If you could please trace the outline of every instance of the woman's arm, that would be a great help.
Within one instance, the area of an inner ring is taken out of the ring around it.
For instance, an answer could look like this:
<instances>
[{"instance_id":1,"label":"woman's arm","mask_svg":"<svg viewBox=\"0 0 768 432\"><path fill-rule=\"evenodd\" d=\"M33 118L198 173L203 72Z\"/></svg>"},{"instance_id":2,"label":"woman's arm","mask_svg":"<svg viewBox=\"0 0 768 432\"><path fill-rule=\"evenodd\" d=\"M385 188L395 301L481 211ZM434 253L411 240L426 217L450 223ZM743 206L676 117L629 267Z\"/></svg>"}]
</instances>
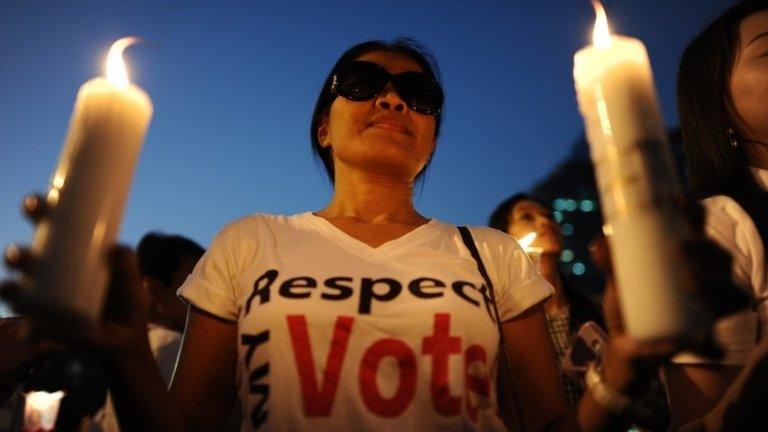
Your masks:
<instances>
[{"instance_id":1,"label":"woman's arm","mask_svg":"<svg viewBox=\"0 0 768 432\"><path fill-rule=\"evenodd\" d=\"M110 383L115 407L122 430L166 431L218 431L226 424L232 411L235 394L235 372L237 349L236 341L237 333L236 323L228 322L195 308L191 307L188 313L186 328L170 391L166 390L161 376L154 362L148 345L110 361Z\"/></svg>"},{"instance_id":2,"label":"woman's arm","mask_svg":"<svg viewBox=\"0 0 768 432\"><path fill-rule=\"evenodd\" d=\"M502 328L506 341L506 347L526 428L530 432L547 430L570 431L585 431L625 430L629 420L624 413L613 411L598 401L589 390L584 393L577 408L569 411L561 385L555 352L550 339L542 304L530 308L518 316L503 323ZM631 399L642 394L651 378L656 374L658 364L674 352L676 344L670 341L650 342L639 342L623 335L617 335L605 349L603 356L603 382L606 387Z\"/></svg>"},{"instance_id":3,"label":"woman's arm","mask_svg":"<svg viewBox=\"0 0 768 432\"><path fill-rule=\"evenodd\" d=\"M560 380L556 358L556 354L549 335L543 304L540 303L502 324L507 355L515 382L515 390L520 400L523 418L527 431L541 431L558 419L564 416L568 410L567 404Z\"/></svg>"},{"instance_id":4,"label":"woman's arm","mask_svg":"<svg viewBox=\"0 0 768 432\"><path fill-rule=\"evenodd\" d=\"M188 315L184 338L170 388L171 395L183 412L185 419L196 427L188 430L221 430L230 418L236 396L237 333L237 324L215 316L194 307L190 307Z\"/></svg>"},{"instance_id":5,"label":"woman's arm","mask_svg":"<svg viewBox=\"0 0 768 432\"><path fill-rule=\"evenodd\" d=\"M670 402L671 420L671 429L676 430L683 425L694 420L701 418L715 406L739 373L740 367L733 366L706 364L671 364L663 368Z\"/></svg>"}]
</instances>

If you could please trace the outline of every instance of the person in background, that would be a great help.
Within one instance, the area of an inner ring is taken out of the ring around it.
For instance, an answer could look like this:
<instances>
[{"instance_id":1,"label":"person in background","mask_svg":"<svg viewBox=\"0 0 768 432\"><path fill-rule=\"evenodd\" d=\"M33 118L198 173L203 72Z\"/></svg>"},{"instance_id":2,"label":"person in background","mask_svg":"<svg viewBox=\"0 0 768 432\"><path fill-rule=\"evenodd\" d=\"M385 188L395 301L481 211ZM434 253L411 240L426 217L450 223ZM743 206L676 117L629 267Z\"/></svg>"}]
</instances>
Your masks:
<instances>
[{"instance_id":1,"label":"person in background","mask_svg":"<svg viewBox=\"0 0 768 432\"><path fill-rule=\"evenodd\" d=\"M732 255L734 276L749 294L754 304L751 310L731 315L717 322L715 338L726 354L720 361L687 354L676 356L665 372L672 412L672 428L699 419L717 404L768 329L768 282L766 268L765 246L768 239L768 0L745 0L735 4L706 27L687 47L680 62L678 77L678 108L691 194L701 201L706 210L705 229L707 234Z\"/></svg>"},{"instance_id":2,"label":"person in background","mask_svg":"<svg viewBox=\"0 0 768 432\"><path fill-rule=\"evenodd\" d=\"M541 255L539 263L539 269L544 277L554 288L554 292L544 305L550 337L555 348L560 366L580 327L587 322L592 321L604 328L601 310L590 299L576 291L560 270L558 263L562 249L562 237L559 225L554 220L551 208L539 199L521 193L512 196L498 205L490 217L489 226L519 239L531 233L536 233L536 237L531 246L541 248ZM570 406L575 407L586 387L583 374L566 371L561 369L561 380Z\"/></svg>"},{"instance_id":3,"label":"person in background","mask_svg":"<svg viewBox=\"0 0 768 432\"><path fill-rule=\"evenodd\" d=\"M177 235L169 235L151 231L141 239L137 247L137 256L140 277L148 299L148 335L154 357L159 366L165 382L170 383L177 356L186 319L187 307L179 298L176 293L205 252L204 248L190 239Z\"/></svg>"}]
</instances>

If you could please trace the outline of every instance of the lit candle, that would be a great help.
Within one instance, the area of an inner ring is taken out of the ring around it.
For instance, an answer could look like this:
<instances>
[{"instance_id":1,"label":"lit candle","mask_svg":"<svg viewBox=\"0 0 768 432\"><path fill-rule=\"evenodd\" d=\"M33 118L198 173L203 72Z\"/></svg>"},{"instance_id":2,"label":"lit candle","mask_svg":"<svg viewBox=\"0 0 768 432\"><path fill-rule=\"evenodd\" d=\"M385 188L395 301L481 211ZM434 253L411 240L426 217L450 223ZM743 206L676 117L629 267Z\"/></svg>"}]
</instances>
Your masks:
<instances>
[{"instance_id":1,"label":"lit candle","mask_svg":"<svg viewBox=\"0 0 768 432\"><path fill-rule=\"evenodd\" d=\"M593 1L597 14L592 45L579 50L574 57L574 77L580 111L583 117L600 195L602 210L610 245L624 323L629 333L641 340L688 335L698 324L687 289L690 279L676 243L690 234L686 222L675 208L675 203L682 195L669 146L646 49L639 40L610 34L605 12L599 3Z\"/></svg>"},{"instance_id":2,"label":"lit candle","mask_svg":"<svg viewBox=\"0 0 768 432\"><path fill-rule=\"evenodd\" d=\"M23 432L36 432L53 431L55 428L55 424L59 409L61 400L64 396L64 392L60 391L50 393L43 391L33 391L25 394L24 413L24 421Z\"/></svg>"},{"instance_id":3,"label":"lit candle","mask_svg":"<svg viewBox=\"0 0 768 432\"><path fill-rule=\"evenodd\" d=\"M518 240L519 245L520 245L534 264L538 267L540 263L541 257L543 250L541 247L537 247L531 246L537 237L536 232L530 232Z\"/></svg>"},{"instance_id":4,"label":"lit candle","mask_svg":"<svg viewBox=\"0 0 768 432\"><path fill-rule=\"evenodd\" d=\"M142 89L130 83L122 57L123 50L138 39L130 37L121 39L114 43L107 57L107 76L93 79L85 83L79 90L59 163L53 175L47 197L50 212L37 227L31 249L34 260L33 276L28 282L31 286L31 294L42 301L77 313L89 319L99 319L105 299L108 275L106 258L108 250L114 245L119 228L133 173L153 109L150 99Z\"/></svg>"}]
</instances>

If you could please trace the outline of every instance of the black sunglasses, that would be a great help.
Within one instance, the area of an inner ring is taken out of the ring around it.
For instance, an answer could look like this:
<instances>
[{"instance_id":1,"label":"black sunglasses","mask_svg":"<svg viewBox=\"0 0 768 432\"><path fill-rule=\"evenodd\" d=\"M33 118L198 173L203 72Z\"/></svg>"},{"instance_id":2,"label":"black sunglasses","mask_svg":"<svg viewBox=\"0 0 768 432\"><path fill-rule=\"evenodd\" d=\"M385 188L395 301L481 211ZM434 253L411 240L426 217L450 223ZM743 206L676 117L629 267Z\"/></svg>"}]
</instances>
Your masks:
<instances>
[{"instance_id":1,"label":"black sunglasses","mask_svg":"<svg viewBox=\"0 0 768 432\"><path fill-rule=\"evenodd\" d=\"M425 73L413 71L396 74L391 74L384 68L378 64L366 61L353 61L341 67L334 76L331 88L332 92L349 100L358 101L370 100L380 94L387 84L391 81L395 90L409 108L421 114L439 116L441 112L444 99L444 94L439 84L431 77Z\"/></svg>"}]
</instances>

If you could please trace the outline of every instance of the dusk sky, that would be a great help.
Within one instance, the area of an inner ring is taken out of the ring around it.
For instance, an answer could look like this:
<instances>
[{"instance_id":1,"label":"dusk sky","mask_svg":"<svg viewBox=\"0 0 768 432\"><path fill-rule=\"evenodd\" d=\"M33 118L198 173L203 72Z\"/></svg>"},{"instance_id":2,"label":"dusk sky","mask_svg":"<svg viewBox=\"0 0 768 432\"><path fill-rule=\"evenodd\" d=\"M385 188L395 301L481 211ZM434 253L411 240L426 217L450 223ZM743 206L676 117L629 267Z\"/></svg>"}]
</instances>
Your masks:
<instances>
[{"instance_id":1,"label":"dusk sky","mask_svg":"<svg viewBox=\"0 0 768 432\"><path fill-rule=\"evenodd\" d=\"M484 224L495 205L507 196L531 186L564 158L582 126L573 91L572 60L574 52L590 41L594 13L588 0L506 1L179 1L75 1L1 0L0 5L0 245L31 240L32 229L20 215L19 204L25 193L45 190L58 159L78 86L104 71L104 57L113 40L132 34L157 43L129 48L125 55L133 81L145 89L153 100L155 110L135 176L120 239L133 246L144 233L152 229L185 235L207 246L214 234L227 222L253 212L288 214L323 208L332 188L311 154L308 129L313 105L323 80L340 53L353 44L370 38L415 37L432 50L438 60L447 97L443 125L435 156L415 203L422 214L458 224ZM675 74L682 49L702 26L731 3L724 0L617 0L605 2L613 31L642 39L649 49L666 120L676 125Z\"/></svg>"}]
</instances>

